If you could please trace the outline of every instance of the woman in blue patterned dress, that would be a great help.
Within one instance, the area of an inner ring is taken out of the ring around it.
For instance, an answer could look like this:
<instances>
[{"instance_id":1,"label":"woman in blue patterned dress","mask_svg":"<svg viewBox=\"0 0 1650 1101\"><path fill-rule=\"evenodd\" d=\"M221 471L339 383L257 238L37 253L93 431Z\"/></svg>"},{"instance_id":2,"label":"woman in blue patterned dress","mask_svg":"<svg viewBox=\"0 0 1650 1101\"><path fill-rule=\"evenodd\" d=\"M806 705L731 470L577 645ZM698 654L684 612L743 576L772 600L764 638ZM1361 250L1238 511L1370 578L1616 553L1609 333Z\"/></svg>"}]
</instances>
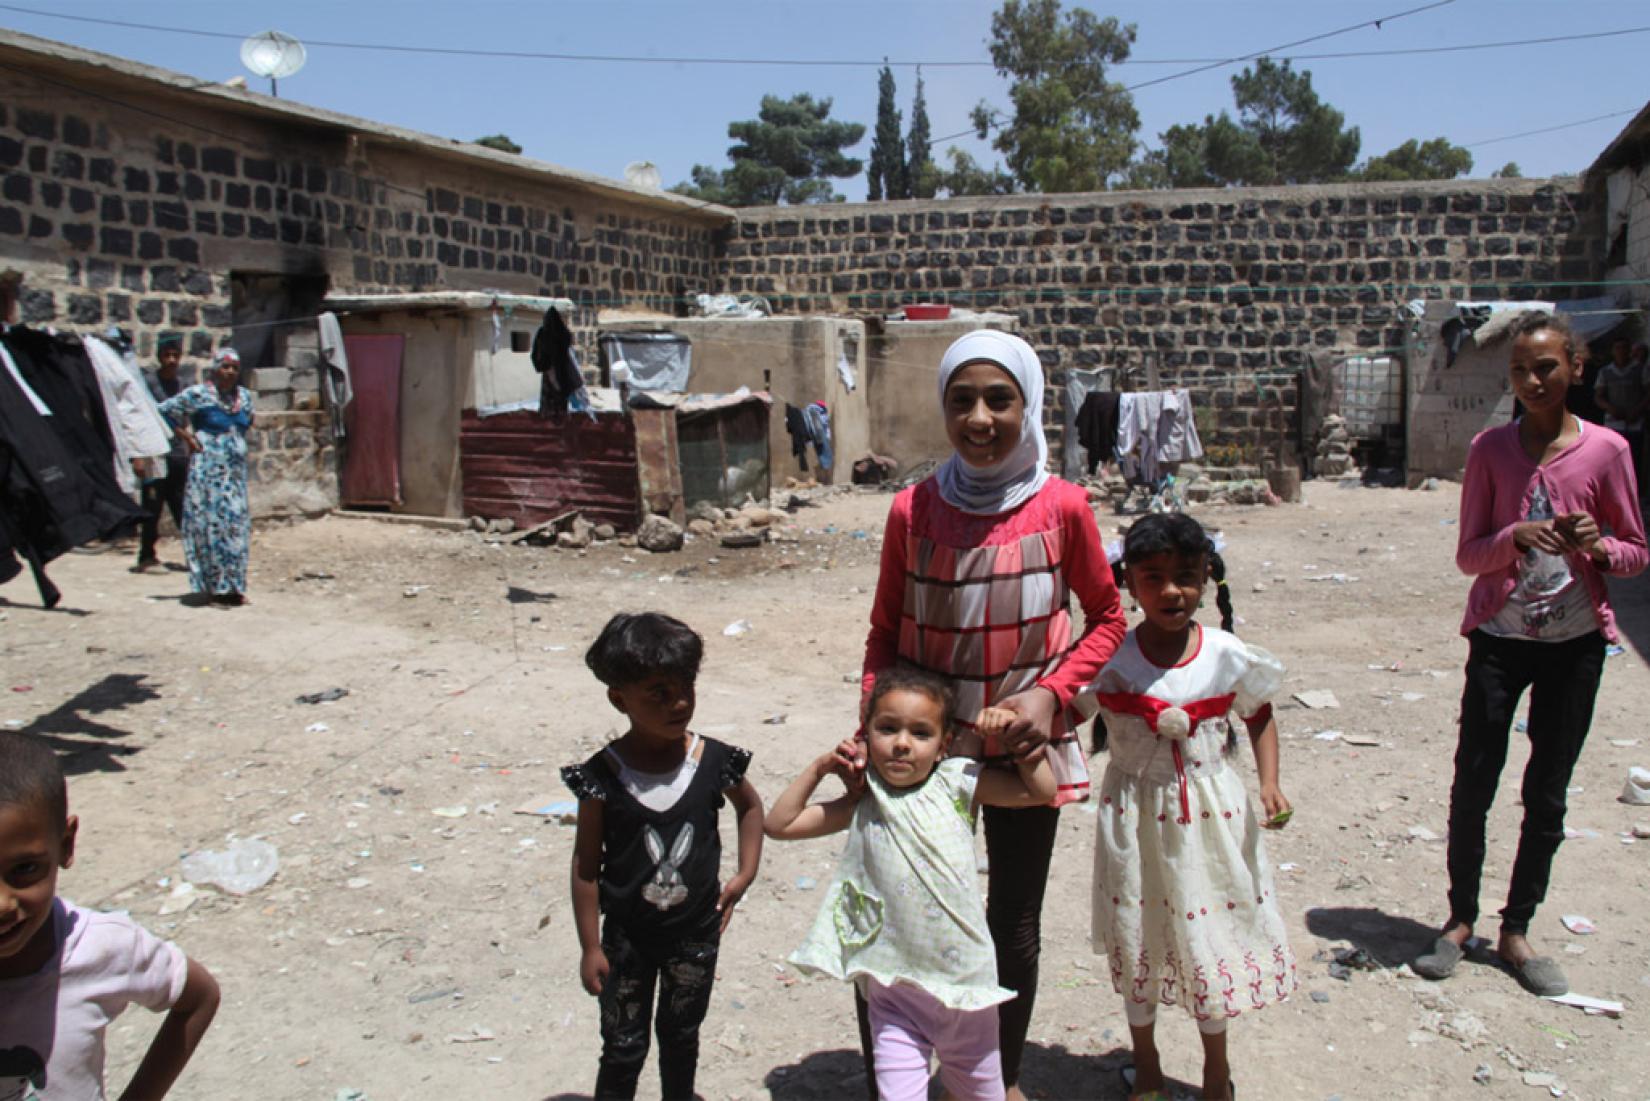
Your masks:
<instances>
[{"instance_id":1,"label":"woman in blue patterned dress","mask_svg":"<svg viewBox=\"0 0 1650 1101\"><path fill-rule=\"evenodd\" d=\"M207 594L214 604L238 605L244 602L250 535L246 434L253 421L252 393L238 385L241 359L233 349L223 348L213 356L210 380L189 387L160 405L161 413L190 432L199 448L190 465L185 494L183 536L193 592Z\"/></svg>"}]
</instances>

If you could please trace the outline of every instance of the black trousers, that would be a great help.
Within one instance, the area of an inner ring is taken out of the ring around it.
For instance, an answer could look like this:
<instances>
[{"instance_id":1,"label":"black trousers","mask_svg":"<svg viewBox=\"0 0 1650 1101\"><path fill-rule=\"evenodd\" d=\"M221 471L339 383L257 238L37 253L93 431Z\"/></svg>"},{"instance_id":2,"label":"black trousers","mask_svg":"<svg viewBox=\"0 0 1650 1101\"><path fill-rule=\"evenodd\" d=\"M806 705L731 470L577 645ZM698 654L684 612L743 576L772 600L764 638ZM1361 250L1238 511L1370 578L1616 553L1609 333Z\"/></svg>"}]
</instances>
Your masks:
<instances>
[{"instance_id":1,"label":"black trousers","mask_svg":"<svg viewBox=\"0 0 1650 1101\"><path fill-rule=\"evenodd\" d=\"M1041 914L1059 821L1059 810L1051 807L1020 808L984 807L982 813L989 866L987 888L987 925L994 941L999 985L1016 992L1016 998L999 1006L999 1041L1004 1086L1011 1087L1018 1083L1025 1044L1034 1007L1039 974ZM861 1045L867 1072L869 1097L877 1099L867 1004L855 988Z\"/></svg>"},{"instance_id":2,"label":"black trousers","mask_svg":"<svg viewBox=\"0 0 1650 1101\"><path fill-rule=\"evenodd\" d=\"M140 523L140 536L139 563L155 560L159 523L163 507L170 512L175 524L181 532L185 492L189 464L187 459L167 457L167 473L163 478L144 484L141 489L141 506L145 515Z\"/></svg>"},{"instance_id":3,"label":"black trousers","mask_svg":"<svg viewBox=\"0 0 1650 1101\"><path fill-rule=\"evenodd\" d=\"M664 1101L691 1101L693 1097L699 1045L699 1030L707 1012L718 960L720 915L713 912L706 925L684 937L658 943L630 936L616 921L604 921L601 944L610 966L599 1000L602 1049L594 1095L598 1099L633 1099L650 1045L650 1029L656 1028L659 1044L659 1067ZM654 1003L657 986L658 1010L655 1022Z\"/></svg>"},{"instance_id":4,"label":"black trousers","mask_svg":"<svg viewBox=\"0 0 1650 1101\"><path fill-rule=\"evenodd\" d=\"M1524 816L1506 904L1501 913L1503 933L1524 934L1547 891L1553 857L1563 839L1567 787L1589 729L1605 657L1605 642L1599 631L1559 643L1497 637L1480 630L1471 633L1450 807L1448 850L1450 921L1471 925L1479 915L1478 898L1486 845L1486 822L1508 751L1509 731L1520 698L1527 687L1531 694L1527 733L1532 747L1521 788Z\"/></svg>"}]
</instances>

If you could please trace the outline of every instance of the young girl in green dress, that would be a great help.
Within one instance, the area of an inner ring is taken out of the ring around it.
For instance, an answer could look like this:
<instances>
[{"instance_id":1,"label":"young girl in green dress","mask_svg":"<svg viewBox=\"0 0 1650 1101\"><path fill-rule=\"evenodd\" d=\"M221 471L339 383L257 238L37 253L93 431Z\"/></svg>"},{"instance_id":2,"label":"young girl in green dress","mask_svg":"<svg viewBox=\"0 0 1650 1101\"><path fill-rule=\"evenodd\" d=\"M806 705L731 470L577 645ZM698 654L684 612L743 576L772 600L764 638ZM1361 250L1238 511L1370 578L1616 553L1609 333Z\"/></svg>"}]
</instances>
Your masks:
<instances>
[{"instance_id":1,"label":"young girl in green dress","mask_svg":"<svg viewBox=\"0 0 1650 1101\"><path fill-rule=\"evenodd\" d=\"M1041 807L1054 798L1056 785L1048 760L1018 760L1013 769L985 769L977 759L944 757L951 733L952 691L943 679L897 666L879 673L868 701L865 742L850 739L811 763L774 804L765 824L770 838L793 841L848 830L845 850L812 930L790 961L801 969L855 982L868 1001L878 1095L885 1101L927 1098L929 1055L937 1053L944 1087L955 1101L1000 1101L1004 1095L998 1038L997 1006L1015 995L998 983L995 955L979 890L973 839L974 814L977 806ZM808 800L826 775L840 776L849 790L837 799L809 805ZM1012 712L988 708L978 717L978 728L997 735L1016 717Z\"/></svg>"}]
</instances>

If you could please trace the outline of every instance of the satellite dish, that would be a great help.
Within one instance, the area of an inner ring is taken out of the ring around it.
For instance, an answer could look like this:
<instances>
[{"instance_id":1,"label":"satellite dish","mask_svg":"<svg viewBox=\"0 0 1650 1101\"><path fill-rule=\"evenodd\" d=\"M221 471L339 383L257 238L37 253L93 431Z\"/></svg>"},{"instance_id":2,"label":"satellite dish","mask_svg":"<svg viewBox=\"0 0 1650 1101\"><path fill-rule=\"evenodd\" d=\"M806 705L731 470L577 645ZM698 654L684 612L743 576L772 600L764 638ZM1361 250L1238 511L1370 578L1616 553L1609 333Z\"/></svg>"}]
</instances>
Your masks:
<instances>
[{"instance_id":1,"label":"satellite dish","mask_svg":"<svg viewBox=\"0 0 1650 1101\"><path fill-rule=\"evenodd\" d=\"M243 65L253 73L271 79L271 93L275 95L278 80L295 74L302 69L307 59L305 47L296 39L281 32L270 30L252 36L243 41L240 54Z\"/></svg>"},{"instance_id":2,"label":"satellite dish","mask_svg":"<svg viewBox=\"0 0 1650 1101\"><path fill-rule=\"evenodd\" d=\"M625 167L624 172L625 180L635 186L655 190L662 189L662 178L656 165L650 161L642 160L632 162Z\"/></svg>"}]
</instances>

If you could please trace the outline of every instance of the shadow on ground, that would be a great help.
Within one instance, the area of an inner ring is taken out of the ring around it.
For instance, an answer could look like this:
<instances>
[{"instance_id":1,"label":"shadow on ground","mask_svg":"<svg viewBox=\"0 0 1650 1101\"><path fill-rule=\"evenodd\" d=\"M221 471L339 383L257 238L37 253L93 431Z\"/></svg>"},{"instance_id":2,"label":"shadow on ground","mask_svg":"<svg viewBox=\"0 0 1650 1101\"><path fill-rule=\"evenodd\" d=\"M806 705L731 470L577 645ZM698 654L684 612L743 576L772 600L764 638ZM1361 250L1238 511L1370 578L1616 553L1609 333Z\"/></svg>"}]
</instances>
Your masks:
<instances>
[{"instance_id":1,"label":"shadow on ground","mask_svg":"<svg viewBox=\"0 0 1650 1101\"><path fill-rule=\"evenodd\" d=\"M1080 1098L1102 1100L1126 1098L1127 1092L1118 1073L1130 1060L1128 1049L1121 1046L1103 1054L1082 1054L1069 1051L1063 1045L1027 1044L1020 1085L1029 1098L1061 1099ZM774 1067L762 1082L773 1101L816 1101L869 1097L862 1057L858 1050L836 1049L811 1053L795 1063ZM1169 1084L1172 1093L1195 1093L1195 1086L1172 1079ZM930 1088L930 1099L944 1096L937 1076Z\"/></svg>"},{"instance_id":2,"label":"shadow on ground","mask_svg":"<svg viewBox=\"0 0 1650 1101\"><path fill-rule=\"evenodd\" d=\"M15 602L4 597L0 597L0 609L14 609L50 615L64 615L72 617L85 617L95 614L88 610L60 605L54 608L46 608L37 603L23 603Z\"/></svg>"},{"instance_id":3,"label":"shadow on ground","mask_svg":"<svg viewBox=\"0 0 1650 1101\"><path fill-rule=\"evenodd\" d=\"M1395 967L1408 961L1425 949L1437 935L1439 926L1426 924L1413 918L1391 915L1373 907L1324 907L1309 909L1306 914L1306 927L1313 935L1327 940L1344 941L1363 949L1384 966Z\"/></svg>"},{"instance_id":4,"label":"shadow on ground","mask_svg":"<svg viewBox=\"0 0 1650 1101\"><path fill-rule=\"evenodd\" d=\"M1636 651L1640 662L1650 665L1650 569L1632 578L1609 578L1609 598L1616 615L1618 629L1624 643Z\"/></svg>"},{"instance_id":5,"label":"shadow on ground","mask_svg":"<svg viewBox=\"0 0 1650 1101\"><path fill-rule=\"evenodd\" d=\"M59 753L66 773L76 775L97 771L112 772L126 770L119 758L139 752L140 748L120 743L132 733L91 717L119 712L160 697L158 692L147 683L147 674L115 673L82 690L53 710L40 715L21 729L22 733L38 736Z\"/></svg>"}]
</instances>

